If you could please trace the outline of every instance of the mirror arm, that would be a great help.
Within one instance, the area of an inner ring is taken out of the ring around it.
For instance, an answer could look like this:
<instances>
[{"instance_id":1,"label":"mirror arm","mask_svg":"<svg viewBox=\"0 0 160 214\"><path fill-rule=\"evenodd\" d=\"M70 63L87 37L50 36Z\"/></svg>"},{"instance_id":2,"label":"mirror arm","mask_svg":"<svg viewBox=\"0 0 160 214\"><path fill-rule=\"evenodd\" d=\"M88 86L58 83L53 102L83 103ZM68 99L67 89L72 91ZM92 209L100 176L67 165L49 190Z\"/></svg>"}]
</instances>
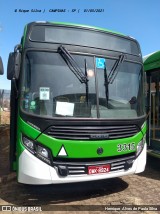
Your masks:
<instances>
[{"instance_id":1,"label":"mirror arm","mask_svg":"<svg viewBox=\"0 0 160 214\"><path fill-rule=\"evenodd\" d=\"M18 99L19 93L16 82L16 80L13 76L13 80L12 78L14 85L14 86L16 93L16 99Z\"/></svg>"},{"instance_id":2,"label":"mirror arm","mask_svg":"<svg viewBox=\"0 0 160 214\"><path fill-rule=\"evenodd\" d=\"M23 45L19 44L15 46L14 51L15 53L19 51L20 53L22 50L22 46Z\"/></svg>"}]
</instances>

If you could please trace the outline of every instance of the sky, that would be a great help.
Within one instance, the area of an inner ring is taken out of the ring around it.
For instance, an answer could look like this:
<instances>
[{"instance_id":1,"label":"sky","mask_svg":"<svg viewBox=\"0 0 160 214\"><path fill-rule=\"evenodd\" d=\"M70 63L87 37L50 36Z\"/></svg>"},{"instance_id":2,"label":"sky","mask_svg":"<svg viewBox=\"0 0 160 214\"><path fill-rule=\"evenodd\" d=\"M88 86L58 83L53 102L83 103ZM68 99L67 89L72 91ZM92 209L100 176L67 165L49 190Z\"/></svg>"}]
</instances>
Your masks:
<instances>
[{"instance_id":1,"label":"sky","mask_svg":"<svg viewBox=\"0 0 160 214\"><path fill-rule=\"evenodd\" d=\"M143 57L144 56L155 51L160 50L160 29L159 25L160 17L160 0L25 0L0 0L0 56L2 57L4 68L4 75L0 77L0 89L10 89L10 81L6 77L7 64L9 53L13 51L16 44L19 44L23 33L24 27L27 23L34 21L44 21L67 22L95 26L104 28L125 34L136 38L140 44L142 53ZM95 12L84 12L85 9L102 9L103 12L99 13ZM65 9L67 12L48 12L53 9ZM29 12L19 12L19 10L29 10ZM31 12L31 10L41 10L41 12Z\"/></svg>"}]
</instances>

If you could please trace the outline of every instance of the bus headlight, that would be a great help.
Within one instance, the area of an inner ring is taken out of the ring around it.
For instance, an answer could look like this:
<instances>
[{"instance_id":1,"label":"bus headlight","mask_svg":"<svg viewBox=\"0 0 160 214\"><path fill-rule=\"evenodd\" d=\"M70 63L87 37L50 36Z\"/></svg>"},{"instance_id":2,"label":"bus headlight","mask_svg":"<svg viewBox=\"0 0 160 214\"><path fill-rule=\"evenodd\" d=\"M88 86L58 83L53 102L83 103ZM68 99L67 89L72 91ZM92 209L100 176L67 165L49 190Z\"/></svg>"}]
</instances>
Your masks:
<instances>
[{"instance_id":1,"label":"bus headlight","mask_svg":"<svg viewBox=\"0 0 160 214\"><path fill-rule=\"evenodd\" d=\"M23 144L29 152L30 152L35 156L44 162L50 165L51 165L51 152L45 147L44 147L38 143L27 138L28 137L22 136L22 140Z\"/></svg>"},{"instance_id":2,"label":"bus headlight","mask_svg":"<svg viewBox=\"0 0 160 214\"><path fill-rule=\"evenodd\" d=\"M32 141L29 139L23 136L23 138L22 136L24 146L32 153L36 152L34 151L35 149L34 150L34 145L33 141Z\"/></svg>"},{"instance_id":3,"label":"bus headlight","mask_svg":"<svg viewBox=\"0 0 160 214\"><path fill-rule=\"evenodd\" d=\"M136 156L139 156L142 151L143 150L146 138L146 135L145 135L142 140L138 143L137 147Z\"/></svg>"},{"instance_id":4,"label":"bus headlight","mask_svg":"<svg viewBox=\"0 0 160 214\"><path fill-rule=\"evenodd\" d=\"M36 156L43 161L49 164L50 166L51 164L51 160L48 149L43 147L44 146L37 145L36 150Z\"/></svg>"},{"instance_id":5,"label":"bus headlight","mask_svg":"<svg viewBox=\"0 0 160 214\"><path fill-rule=\"evenodd\" d=\"M37 154L39 154L46 158L49 158L49 155L47 149L44 148L38 145L36 151L37 149Z\"/></svg>"}]
</instances>

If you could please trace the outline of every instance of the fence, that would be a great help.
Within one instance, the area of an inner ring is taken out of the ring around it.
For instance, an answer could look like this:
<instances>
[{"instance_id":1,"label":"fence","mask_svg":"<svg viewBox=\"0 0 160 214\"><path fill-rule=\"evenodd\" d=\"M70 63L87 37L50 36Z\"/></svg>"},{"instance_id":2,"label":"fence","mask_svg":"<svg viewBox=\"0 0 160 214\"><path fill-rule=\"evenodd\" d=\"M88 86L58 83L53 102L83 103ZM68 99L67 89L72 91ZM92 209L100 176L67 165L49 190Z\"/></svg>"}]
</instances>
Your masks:
<instances>
[{"instance_id":1,"label":"fence","mask_svg":"<svg viewBox=\"0 0 160 214\"><path fill-rule=\"evenodd\" d=\"M10 122L10 90L8 90L0 89L0 125L3 124L9 124Z\"/></svg>"}]
</instances>

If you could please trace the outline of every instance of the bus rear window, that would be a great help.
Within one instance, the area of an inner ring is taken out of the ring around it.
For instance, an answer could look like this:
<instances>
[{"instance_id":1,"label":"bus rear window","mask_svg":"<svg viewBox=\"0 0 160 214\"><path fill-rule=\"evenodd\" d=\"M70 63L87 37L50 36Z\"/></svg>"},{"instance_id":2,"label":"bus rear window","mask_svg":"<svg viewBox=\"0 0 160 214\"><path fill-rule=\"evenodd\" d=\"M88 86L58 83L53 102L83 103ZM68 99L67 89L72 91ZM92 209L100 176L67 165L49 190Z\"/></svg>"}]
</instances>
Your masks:
<instances>
[{"instance_id":1,"label":"bus rear window","mask_svg":"<svg viewBox=\"0 0 160 214\"><path fill-rule=\"evenodd\" d=\"M38 26L38 25L33 27L30 36L30 40L33 41L39 42L54 43L60 43L65 44L76 45L86 47L90 47L117 51L135 55L139 55L140 51L138 46L136 42L132 40L123 38L121 36L109 34L107 33L89 29L74 28L70 27L52 26Z\"/></svg>"}]
</instances>

